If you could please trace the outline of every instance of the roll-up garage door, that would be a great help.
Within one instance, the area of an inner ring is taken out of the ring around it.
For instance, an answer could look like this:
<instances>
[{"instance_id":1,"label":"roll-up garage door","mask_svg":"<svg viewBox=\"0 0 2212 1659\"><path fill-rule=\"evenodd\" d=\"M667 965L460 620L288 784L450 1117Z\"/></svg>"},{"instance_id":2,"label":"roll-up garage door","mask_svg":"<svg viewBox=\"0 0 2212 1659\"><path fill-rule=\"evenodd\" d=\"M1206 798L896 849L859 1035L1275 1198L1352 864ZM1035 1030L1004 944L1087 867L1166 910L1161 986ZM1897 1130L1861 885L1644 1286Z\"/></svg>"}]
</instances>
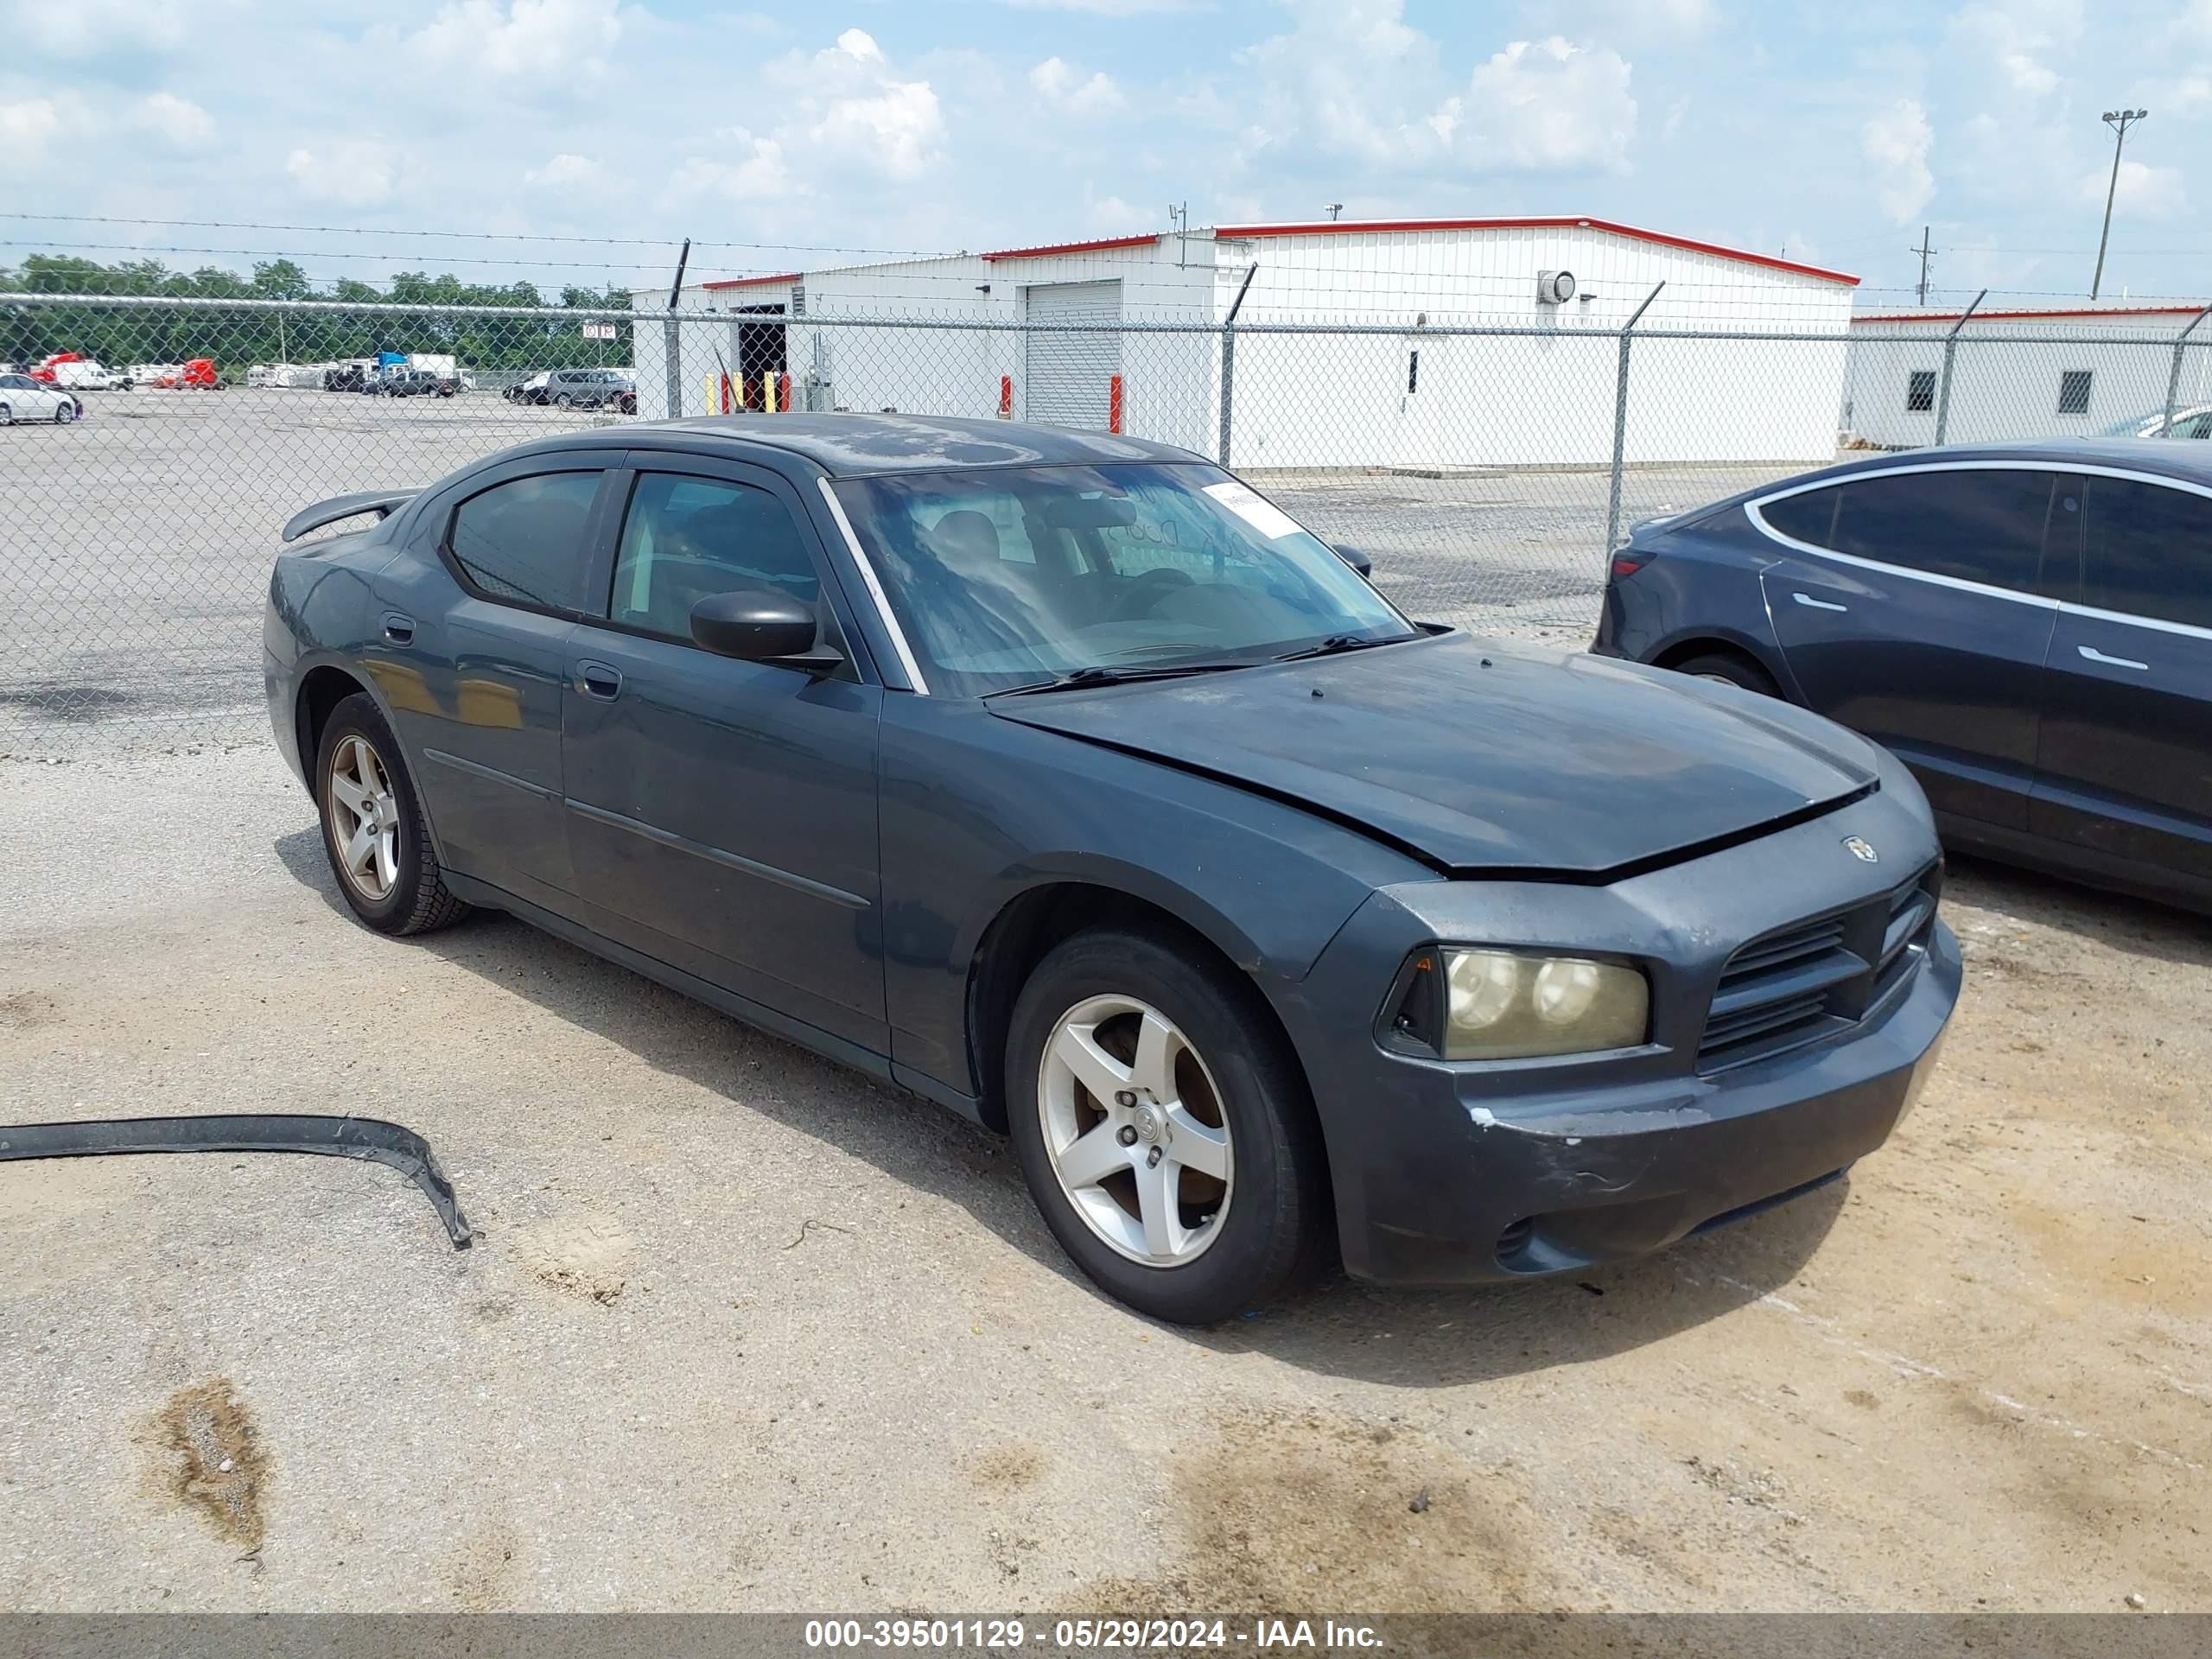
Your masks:
<instances>
[{"instance_id":1,"label":"roll-up garage door","mask_svg":"<svg viewBox=\"0 0 2212 1659\"><path fill-rule=\"evenodd\" d=\"M1122 282L1118 279L1100 282L1030 285L1027 289L1026 317L1032 328L1026 337L1027 400L1021 416L1029 421L1100 429L1109 426L1111 378L1121 372ZM1096 332L1056 332L1053 325L1092 324Z\"/></svg>"}]
</instances>

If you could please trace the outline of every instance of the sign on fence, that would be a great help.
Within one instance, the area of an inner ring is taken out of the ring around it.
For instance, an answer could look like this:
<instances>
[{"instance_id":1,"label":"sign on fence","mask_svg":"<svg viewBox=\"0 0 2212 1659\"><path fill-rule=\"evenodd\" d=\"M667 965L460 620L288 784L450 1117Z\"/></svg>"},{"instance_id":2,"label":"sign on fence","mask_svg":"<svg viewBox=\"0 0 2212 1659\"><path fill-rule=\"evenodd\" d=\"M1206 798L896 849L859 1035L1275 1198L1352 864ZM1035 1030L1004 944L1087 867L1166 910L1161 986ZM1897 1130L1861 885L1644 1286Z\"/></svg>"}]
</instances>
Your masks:
<instances>
[{"instance_id":1,"label":"sign on fence","mask_svg":"<svg viewBox=\"0 0 2212 1659\"><path fill-rule=\"evenodd\" d=\"M587 340L612 340L617 337L617 325L610 321L586 321L582 324L582 337Z\"/></svg>"}]
</instances>

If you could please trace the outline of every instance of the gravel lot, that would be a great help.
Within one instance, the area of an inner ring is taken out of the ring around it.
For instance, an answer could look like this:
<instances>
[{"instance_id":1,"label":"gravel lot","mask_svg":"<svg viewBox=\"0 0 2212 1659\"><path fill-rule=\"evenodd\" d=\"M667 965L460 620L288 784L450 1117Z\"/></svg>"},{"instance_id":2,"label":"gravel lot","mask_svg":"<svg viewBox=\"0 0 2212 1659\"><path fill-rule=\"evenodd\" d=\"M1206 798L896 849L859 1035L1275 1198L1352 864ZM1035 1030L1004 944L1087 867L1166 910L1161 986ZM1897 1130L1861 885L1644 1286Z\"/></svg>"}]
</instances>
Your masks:
<instances>
[{"instance_id":1,"label":"gravel lot","mask_svg":"<svg viewBox=\"0 0 2212 1659\"><path fill-rule=\"evenodd\" d=\"M373 937L339 912L304 797L261 744L0 762L0 1121L201 1110L349 1109L404 1121L432 1139L482 1237L456 1255L417 1192L389 1170L326 1160L217 1156L0 1166L0 1610L1528 1608L1649 1609L2212 1609L2212 1221L2207 1211L2212 926L1979 865L1955 871L1948 911L1969 949L1969 986L1942 1067L1917 1113L1848 1183L1635 1267L1507 1290L1386 1294L1344 1283L1210 1333L1151 1326L1095 1294L1058 1255L999 1142L512 923L490 917L416 944Z\"/></svg>"},{"instance_id":2,"label":"gravel lot","mask_svg":"<svg viewBox=\"0 0 2212 1659\"><path fill-rule=\"evenodd\" d=\"M268 567L282 523L303 504L353 490L423 484L505 445L579 425L625 425L616 417L513 405L488 392L449 400L236 389L218 392L86 393L88 417L71 428L26 425L0 430L0 753L51 753L75 747L86 724L197 739L249 736L259 729L258 642ZM1368 550L1382 585L1419 615L1573 644L1586 640L1596 621L1610 483L1602 471L1452 475L1257 474L1259 483L1319 533ZM1624 521L1707 501L1789 469L1669 468L1631 471L1624 480Z\"/></svg>"},{"instance_id":3,"label":"gravel lot","mask_svg":"<svg viewBox=\"0 0 2212 1659\"><path fill-rule=\"evenodd\" d=\"M1460 1293L1381 1293L1344 1283L1208 1333L1155 1327L1103 1300L1058 1255L999 1141L499 917L405 944L354 926L328 882L308 802L268 748L251 671L275 526L306 499L414 480L575 417L504 404L240 392L98 397L84 425L0 433L0 1122L199 1111L349 1110L408 1123L435 1145L480 1240L456 1255L416 1190L380 1166L273 1156L0 1164L0 1610L1798 1610L2212 1609L2212 924L1976 864L1955 869L1946 906L1968 949L1968 988L1940 1071L1917 1113L1850 1181L1648 1262L1563 1282ZM1579 641L1593 613L1606 479L1567 474L1263 480L1316 528L1370 550L1382 581L1419 613ZM1749 474L1631 474L1629 517L1724 494Z\"/></svg>"}]
</instances>

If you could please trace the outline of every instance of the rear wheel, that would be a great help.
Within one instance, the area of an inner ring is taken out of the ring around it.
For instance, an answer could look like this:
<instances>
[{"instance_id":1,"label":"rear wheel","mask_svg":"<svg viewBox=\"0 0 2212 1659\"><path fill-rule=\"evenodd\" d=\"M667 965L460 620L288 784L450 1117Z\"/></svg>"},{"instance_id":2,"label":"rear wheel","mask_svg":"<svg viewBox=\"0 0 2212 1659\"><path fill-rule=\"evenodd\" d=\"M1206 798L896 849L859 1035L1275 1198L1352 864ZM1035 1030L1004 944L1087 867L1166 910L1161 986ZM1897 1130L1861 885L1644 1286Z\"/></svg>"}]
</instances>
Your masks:
<instances>
[{"instance_id":1,"label":"rear wheel","mask_svg":"<svg viewBox=\"0 0 2212 1659\"><path fill-rule=\"evenodd\" d=\"M1689 658L1674 665L1674 671L1707 680L1732 684L1763 696L1778 697L1781 694L1779 686L1764 669L1751 658L1731 652L1710 652Z\"/></svg>"},{"instance_id":2,"label":"rear wheel","mask_svg":"<svg viewBox=\"0 0 2212 1659\"><path fill-rule=\"evenodd\" d=\"M1141 1313L1178 1323L1208 1324L1281 1295L1313 1271L1330 1237L1325 1160L1303 1076L1249 984L1177 940L1150 932L1102 929L1060 944L1036 969L1015 1005L1006 1054L1007 1105L1014 1146L1033 1198L1061 1246L1098 1285Z\"/></svg>"},{"instance_id":3,"label":"rear wheel","mask_svg":"<svg viewBox=\"0 0 2212 1659\"><path fill-rule=\"evenodd\" d=\"M342 895L359 918L376 931L395 935L411 935L447 926L467 913L468 907L446 890L416 791L390 726L371 696L359 692L337 704L323 729L315 776L327 855Z\"/></svg>"},{"instance_id":4,"label":"rear wheel","mask_svg":"<svg viewBox=\"0 0 2212 1659\"><path fill-rule=\"evenodd\" d=\"M4 402L0 402L0 426L13 425L13 417L11 406Z\"/></svg>"}]
</instances>

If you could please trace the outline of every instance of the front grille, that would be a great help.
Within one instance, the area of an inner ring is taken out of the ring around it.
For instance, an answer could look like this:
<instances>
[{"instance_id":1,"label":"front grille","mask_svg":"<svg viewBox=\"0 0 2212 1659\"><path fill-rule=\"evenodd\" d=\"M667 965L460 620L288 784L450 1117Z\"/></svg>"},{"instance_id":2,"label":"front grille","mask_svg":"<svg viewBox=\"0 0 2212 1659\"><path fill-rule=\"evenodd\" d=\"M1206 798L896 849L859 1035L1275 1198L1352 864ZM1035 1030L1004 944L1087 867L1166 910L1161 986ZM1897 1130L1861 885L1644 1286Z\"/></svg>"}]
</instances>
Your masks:
<instances>
[{"instance_id":1,"label":"front grille","mask_svg":"<svg viewBox=\"0 0 2212 1659\"><path fill-rule=\"evenodd\" d=\"M1698 1052L1698 1070L1713 1071L1774 1056L1843 1030L1861 1020L1910 969L1912 948L1924 941L1936 917L1941 866L1933 864L1889 893L1751 941L1732 956L1715 989Z\"/></svg>"}]
</instances>

